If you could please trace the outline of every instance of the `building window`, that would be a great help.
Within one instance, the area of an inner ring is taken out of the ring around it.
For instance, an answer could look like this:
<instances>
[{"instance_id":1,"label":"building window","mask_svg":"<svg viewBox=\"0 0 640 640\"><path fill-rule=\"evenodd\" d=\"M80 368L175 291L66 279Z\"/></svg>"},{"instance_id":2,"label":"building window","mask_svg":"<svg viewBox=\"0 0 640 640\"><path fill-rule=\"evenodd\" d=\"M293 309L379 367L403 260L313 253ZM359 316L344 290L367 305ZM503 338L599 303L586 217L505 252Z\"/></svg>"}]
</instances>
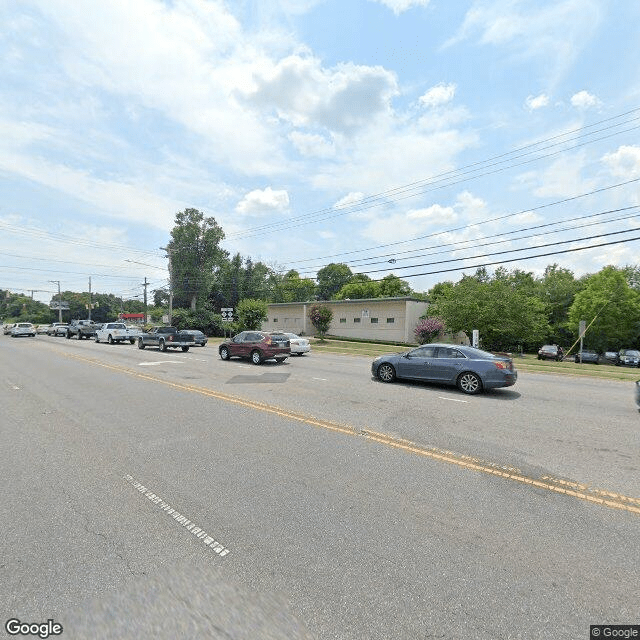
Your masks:
<instances>
[{"instance_id":1,"label":"building window","mask_svg":"<svg viewBox=\"0 0 640 640\"><path fill-rule=\"evenodd\" d=\"M378 318L376 317L377 318L371 318L370 321L372 324L377 324L378 322Z\"/></svg>"},{"instance_id":2,"label":"building window","mask_svg":"<svg viewBox=\"0 0 640 640\"><path fill-rule=\"evenodd\" d=\"M359 323L361 322L361 318L359 317L354 317L354 323Z\"/></svg>"},{"instance_id":3,"label":"building window","mask_svg":"<svg viewBox=\"0 0 640 640\"><path fill-rule=\"evenodd\" d=\"M347 319L345 318L340 318L339 321L341 323L346 323Z\"/></svg>"},{"instance_id":4,"label":"building window","mask_svg":"<svg viewBox=\"0 0 640 640\"><path fill-rule=\"evenodd\" d=\"M273 323L277 323L278 322L278 318L273 318Z\"/></svg>"},{"instance_id":5,"label":"building window","mask_svg":"<svg viewBox=\"0 0 640 640\"><path fill-rule=\"evenodd\" d=\"M395 322L395 320L392 316L391 318L387 318L386 320L387 324L391 324Z\"/></svg>"}]
</instances>

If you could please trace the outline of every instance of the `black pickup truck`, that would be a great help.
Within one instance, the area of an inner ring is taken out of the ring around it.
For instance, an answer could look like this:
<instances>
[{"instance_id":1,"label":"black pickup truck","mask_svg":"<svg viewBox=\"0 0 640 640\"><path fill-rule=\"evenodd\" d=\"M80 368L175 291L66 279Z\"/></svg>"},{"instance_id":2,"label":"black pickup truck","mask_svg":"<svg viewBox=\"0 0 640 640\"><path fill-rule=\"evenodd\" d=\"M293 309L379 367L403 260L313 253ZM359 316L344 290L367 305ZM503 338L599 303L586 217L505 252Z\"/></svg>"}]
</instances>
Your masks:
<instances>
[{"instance_id":1,"label":"black pickup truck","mask_svg":"<svg viewBox=\"0 0 640 640\"><path fill-rule=\"evenodd\" d=\"M95 338L97 326L92 320L72 320L66 330L66 338L69 339L74 336L79 340L85 338L83 339Z\"/></svg>"},{"instance_id":2,"label":"black pickup truck","mask_svg":"<svg viewBox=\"0 0 640 640\"><path fill-rule=\"evenodd\" d=\"M170 348L180 348L184 351L188 351L191 346L194 346L194 336L178 330L174 327L159 326L161 327L155 327L150 331L138 337L138 348L143 349L149 346L158 347L159 350L163 352Z\"/></svg>"}]
</instances>

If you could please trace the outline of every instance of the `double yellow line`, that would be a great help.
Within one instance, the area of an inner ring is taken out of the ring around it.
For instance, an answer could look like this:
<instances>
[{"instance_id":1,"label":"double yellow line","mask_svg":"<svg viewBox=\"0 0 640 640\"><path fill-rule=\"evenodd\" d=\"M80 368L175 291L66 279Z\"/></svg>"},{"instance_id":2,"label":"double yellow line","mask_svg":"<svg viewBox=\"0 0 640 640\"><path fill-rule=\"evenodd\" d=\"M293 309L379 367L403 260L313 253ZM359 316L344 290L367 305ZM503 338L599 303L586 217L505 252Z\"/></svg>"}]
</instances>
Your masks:
<instances>
[{"instance_id":1,"label":"double yellow line","mask_svg":"<svg viewBox=\"0 0 640 640\"><path fill-rule=\"evenodd\" d=\"M547 476L535 478L522 473L519 469L485 461L474 457L436 448L426 447L413 442L370 430L337 423L280 408L276 406L250 400L202 387L169 381L130 369L111 365L98 360L56 350L66 357L132 376L144 380L161 384L175 389L213 398L238 405L347 435L363 437L373 442L421 456L467 469L487 474L611 508L625 511L640 515L640 499L604 490L591 488L588 485Z\"/></svg>"}]
</instances>

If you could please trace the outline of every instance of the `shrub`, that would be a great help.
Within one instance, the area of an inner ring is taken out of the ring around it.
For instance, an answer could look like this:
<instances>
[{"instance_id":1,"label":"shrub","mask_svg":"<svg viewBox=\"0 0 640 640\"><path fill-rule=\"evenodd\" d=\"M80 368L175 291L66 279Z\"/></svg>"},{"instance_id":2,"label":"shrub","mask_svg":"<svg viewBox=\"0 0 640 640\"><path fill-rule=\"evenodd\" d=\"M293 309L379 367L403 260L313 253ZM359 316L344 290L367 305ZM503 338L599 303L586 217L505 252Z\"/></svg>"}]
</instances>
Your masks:
<instances>
[{"instance_id":1,"label":"shrub","mask_svg":"<svg viewBox=\"0 0 640 640\"><path fill-rule=\"evenodd\" d=\"M417 340L420 344L431 343L444 329L444 323L440 318L432 317L422 318L414 331Z\"/></svg>"},{"instance_id":2,"label":"shrub","mask_svg":"<svg viewBox=\"0 0 640 640\"><path fill-rule=\"evenodd\" d=\"M333 318L333 314L330 308L324 305L315 304L311 306L309 313L309 318L321 340L323 340L325 335L328 331Z\"/></svg>"}]
</instances>

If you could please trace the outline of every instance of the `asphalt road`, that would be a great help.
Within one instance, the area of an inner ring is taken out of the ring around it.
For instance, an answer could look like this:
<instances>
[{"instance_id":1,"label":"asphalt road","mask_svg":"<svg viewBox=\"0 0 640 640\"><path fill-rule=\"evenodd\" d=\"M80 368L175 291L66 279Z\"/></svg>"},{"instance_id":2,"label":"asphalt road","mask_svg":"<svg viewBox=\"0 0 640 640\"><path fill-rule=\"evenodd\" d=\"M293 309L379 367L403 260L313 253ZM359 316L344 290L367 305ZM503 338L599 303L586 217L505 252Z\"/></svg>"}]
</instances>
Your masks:
<instances>
[{"instance_id":1,"label":"asphalt road","mask_svg":"<svg viewBox=\"0 0 640 640\"><path fill-rule=\"evenodd\" d=\"M0 610L6 620L59 623L68 638L257 638L416 639L589 638L589 624L639 623L640 421L630 384L521 373L517 386L472 397L446 387L405 383L386 385L371 378L370 359L315 354L257 367L240 361L221 362L214 347L170 352L49 337L17 339L0 336L0 433L2 502Z\"/></svg>"}]
</instances>

